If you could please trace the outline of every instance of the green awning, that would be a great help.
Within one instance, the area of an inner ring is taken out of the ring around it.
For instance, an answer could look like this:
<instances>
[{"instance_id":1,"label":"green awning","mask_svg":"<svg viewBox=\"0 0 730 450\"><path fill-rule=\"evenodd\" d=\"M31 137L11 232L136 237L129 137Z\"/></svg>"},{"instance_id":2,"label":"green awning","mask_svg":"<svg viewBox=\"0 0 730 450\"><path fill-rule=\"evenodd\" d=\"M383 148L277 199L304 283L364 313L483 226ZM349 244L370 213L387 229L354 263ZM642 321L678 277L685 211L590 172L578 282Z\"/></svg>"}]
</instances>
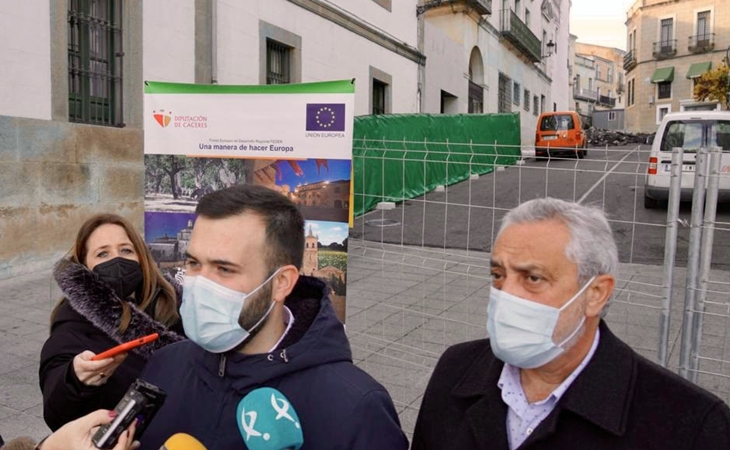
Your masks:
<instances>
[{"instance_id":1,"label":"green awning","mask_svg":"<svg viewBox=\"0 0 730 450\"><path fill-rule=\"evenodd\" d=\"M705 62L693 63L690 67L687 73L686 77L689 79L697 78L706 72L710 70L711 66L711 61Z\"/></svg>"},{"instance_id":2,"label":"green awning","mask_svg":"<svg viewBox=\"0 0 730 450\"><path fill-rule=\"evenodd\" d=\"M674 67L674 66L656 69L654 73L651 78L651 82L654 83L671 82L674 78Z\"/></svg>"}]
</instances>

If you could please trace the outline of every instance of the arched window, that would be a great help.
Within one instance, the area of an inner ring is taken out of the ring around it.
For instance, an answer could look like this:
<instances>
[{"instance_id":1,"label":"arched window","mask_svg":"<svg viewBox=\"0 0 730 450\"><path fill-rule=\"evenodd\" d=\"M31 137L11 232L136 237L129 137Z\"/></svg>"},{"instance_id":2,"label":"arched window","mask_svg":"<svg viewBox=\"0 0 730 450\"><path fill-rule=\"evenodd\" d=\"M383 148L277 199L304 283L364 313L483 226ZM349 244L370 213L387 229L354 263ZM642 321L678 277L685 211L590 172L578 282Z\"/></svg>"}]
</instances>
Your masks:
<instances>
[{"instance_id":1,"label":"arched window","mask_svg":"<svg viewBox=\"0 0 730 450\"><path fill-rule=\"evenodd\" d=\"M484 80L484 66L481 52L478 47L475 46L472 50L469 63L469 80L468 93L469 97L468 108L468 113L484 113L483 102L483 87L485 83Z\"/></svg>"}]
</instances>

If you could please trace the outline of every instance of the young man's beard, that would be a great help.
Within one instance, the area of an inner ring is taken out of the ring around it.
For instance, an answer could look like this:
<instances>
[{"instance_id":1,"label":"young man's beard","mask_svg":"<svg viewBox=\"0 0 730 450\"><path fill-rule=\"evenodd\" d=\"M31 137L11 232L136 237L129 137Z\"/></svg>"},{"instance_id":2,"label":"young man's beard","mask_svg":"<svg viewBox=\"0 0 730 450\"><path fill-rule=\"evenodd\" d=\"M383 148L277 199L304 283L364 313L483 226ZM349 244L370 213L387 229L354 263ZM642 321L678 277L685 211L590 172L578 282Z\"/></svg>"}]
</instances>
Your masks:
<instances>
[{"instance_id":1,"label":"young man's beard","mask_svg":"<svg viewBox=\"0 0 730 450\"><path fill-rule=\"evenodd\" d=\"M248 298L239 318L238 324L250 333L240 346L249 342L265 325L269 318L268 316L258 323L268 312L272 302L272 289L271 280L258 291ZM256 329L252 329L255 325Z\"/></svg>"}]
</instances>

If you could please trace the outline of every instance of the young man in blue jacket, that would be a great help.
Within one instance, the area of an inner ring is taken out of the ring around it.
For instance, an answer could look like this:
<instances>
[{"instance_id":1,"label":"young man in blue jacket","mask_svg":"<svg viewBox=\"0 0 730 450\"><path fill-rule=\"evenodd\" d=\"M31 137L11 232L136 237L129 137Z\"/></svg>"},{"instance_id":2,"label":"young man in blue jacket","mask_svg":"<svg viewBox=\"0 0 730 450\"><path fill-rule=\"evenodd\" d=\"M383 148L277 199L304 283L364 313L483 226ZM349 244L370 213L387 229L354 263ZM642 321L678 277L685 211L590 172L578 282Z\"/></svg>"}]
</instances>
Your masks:
<instances>
[{"instance_id":1,"label":"young man in blue jacket","mask_svg":"<svg viewBox=\"0 0 730 450\"><path fill-rule=\"evenodd\" d=\"M408 445L390 396L383 386L353 364L348 340L328 297L328 288L318 279L299 275L304 249L304 220L294 204L281 194L260 186L239 185L206 195L200 200L187 254L181 315L188 340L165 347L154 354L142 375L144 380L161 388L168 394L165 402L141 438L142 449L159 449L168 437L179 432L187 433L198 439L209 449L249 448L276 448L273 443L287 433L301 433L302 449L407 449ZM261 388L272 388L277 391L261 390L264 406L273 406L276 415L267 416L258 408L261 404L246 399L247 394Z\"/></svg>"}]
</instances>

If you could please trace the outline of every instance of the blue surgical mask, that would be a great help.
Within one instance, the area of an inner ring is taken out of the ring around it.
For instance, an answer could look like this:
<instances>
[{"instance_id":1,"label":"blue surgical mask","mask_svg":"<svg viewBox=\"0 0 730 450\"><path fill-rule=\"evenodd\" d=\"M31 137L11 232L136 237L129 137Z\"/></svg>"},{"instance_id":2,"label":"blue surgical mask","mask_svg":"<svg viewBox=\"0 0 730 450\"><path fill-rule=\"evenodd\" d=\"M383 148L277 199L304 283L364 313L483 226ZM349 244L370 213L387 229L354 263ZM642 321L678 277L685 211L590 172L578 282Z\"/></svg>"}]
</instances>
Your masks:
<instances>
[{"instance_id":1,"label":"blue surgical mask","mask_svg":"<svg viewBox=\"0 0 730 450\"><path fill-rule=\"evenodd\" d=\"M489 334L491 348L497 358L513 366L525 369L535 368L547 364L565 351L563 347L581 330L585 319L584 314L576 327L567 338L557 344L552 340L561 312L567 308L582 294L595 278L593 277L567 302L560 309L525 299L491 287L488 307L487 330Z\"/></svg>"},{"instance_id":2,"label":"blue surgical mask","mask_svg":"<svg viewBox=\"0 0 730 450\"><path fill-rule=\"evenodd\" d=\"M221 353L234 349L246 340L252 331L261 325L273 308L273 300L266 313L248 330L241 327L238 321L242 310L246 305L248 299L271 280L279 271L278 269L262 283L249 293L244 293L230 289L202 276L184 276L183 287L183 299L180 311L184 329L187 337L206 350L213 353Z\"/></svg>"}]
</instances>

